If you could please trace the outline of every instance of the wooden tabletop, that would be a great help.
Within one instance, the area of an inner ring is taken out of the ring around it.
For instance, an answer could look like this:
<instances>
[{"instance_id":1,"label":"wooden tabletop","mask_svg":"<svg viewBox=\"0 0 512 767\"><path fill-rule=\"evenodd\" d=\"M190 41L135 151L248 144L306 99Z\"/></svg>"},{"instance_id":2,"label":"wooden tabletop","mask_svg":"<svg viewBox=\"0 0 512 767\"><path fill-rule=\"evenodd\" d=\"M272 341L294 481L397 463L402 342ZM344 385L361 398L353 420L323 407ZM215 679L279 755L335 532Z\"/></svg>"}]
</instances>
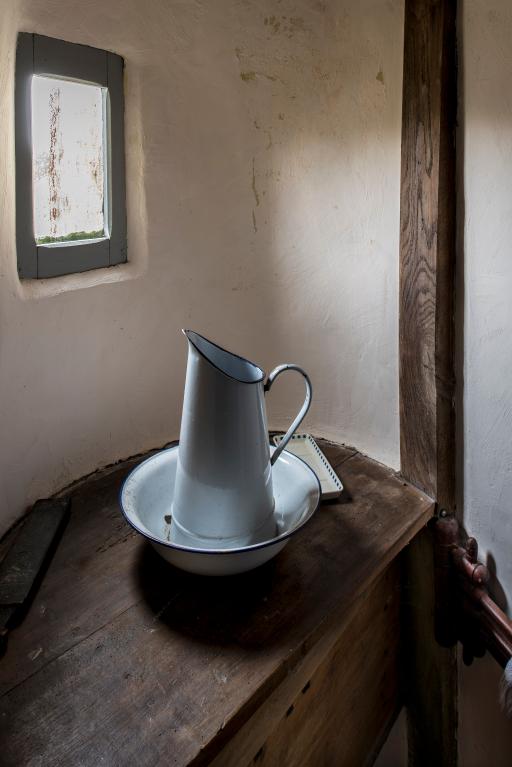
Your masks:
<instances>
[{"instance_id":1,"label":"wooden tabletop","mask_svg":"<svg viewBox=\"0 0 512 767\"><path fill-rule=\"evenodd\" d=\"M362 592L433 515L433 501L387 468L349 448L319 441L347 489L339 502L322 504L318 512L275 559L251 573L225 578L207 578L183 573L166 564L125 522L118 507L119 484L140 459L126 462L110 471L91 478L75 488L70 521L40 588L22 625L11 633L7 652L0 662L0 761L3 767L25 765L194 765L207 763Z\"/></svg>"}]
</instances>

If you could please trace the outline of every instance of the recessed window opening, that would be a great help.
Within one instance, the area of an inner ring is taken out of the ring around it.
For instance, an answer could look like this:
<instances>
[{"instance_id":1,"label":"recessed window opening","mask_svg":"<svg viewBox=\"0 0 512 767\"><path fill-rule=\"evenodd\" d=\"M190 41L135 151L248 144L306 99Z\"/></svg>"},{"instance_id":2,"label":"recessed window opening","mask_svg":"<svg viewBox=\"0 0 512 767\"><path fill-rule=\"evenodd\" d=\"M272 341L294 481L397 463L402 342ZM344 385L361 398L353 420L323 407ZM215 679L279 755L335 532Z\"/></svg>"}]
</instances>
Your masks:
<instances>
[{"instance_id":1,"label":"recessed window opening","mask_svg":"<svg viewBox=\"0 0 512 767\"><path fill-rule=\"evenodd\" d=\"M125 200L123 58L111 52L33 34L21 33L18 37L16 68L16 229L18 272L21 278L46 278L115 265L127 261Z\"/></svg>"},{"instance_id":2,"label":"recessed window opening","mask_svg":"<svg viewBox=\"0 0 512 767\"><path fill-rule=\"evenodd\" d=\"M93 84L36 75L32 79L32 153L34 232L36 244L56 244L109 237L108 219L107 159L106 89Z\"/></svg>"}]
</instances>

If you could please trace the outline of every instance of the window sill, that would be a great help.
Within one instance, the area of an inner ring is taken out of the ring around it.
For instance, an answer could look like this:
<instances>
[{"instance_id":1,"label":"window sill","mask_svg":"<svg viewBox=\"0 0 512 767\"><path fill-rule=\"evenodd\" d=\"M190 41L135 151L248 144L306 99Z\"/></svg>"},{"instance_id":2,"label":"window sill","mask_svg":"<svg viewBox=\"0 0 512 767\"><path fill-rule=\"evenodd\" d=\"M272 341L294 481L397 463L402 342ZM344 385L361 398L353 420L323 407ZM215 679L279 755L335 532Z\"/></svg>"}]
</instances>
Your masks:
<instances>
[{"instance_id":1,"label":"window sill","mask_svg":"<svg viewBox=\"0 0 512 767\"><path fill-rule=\"evenodd\" d=\"M147 260L145 257L121 264L52 278L18 280L18 295L23 300L31 300L49 297L106 284L122 282L135 279L143 276L147 270Z\"/></svg>"}]
</instances>

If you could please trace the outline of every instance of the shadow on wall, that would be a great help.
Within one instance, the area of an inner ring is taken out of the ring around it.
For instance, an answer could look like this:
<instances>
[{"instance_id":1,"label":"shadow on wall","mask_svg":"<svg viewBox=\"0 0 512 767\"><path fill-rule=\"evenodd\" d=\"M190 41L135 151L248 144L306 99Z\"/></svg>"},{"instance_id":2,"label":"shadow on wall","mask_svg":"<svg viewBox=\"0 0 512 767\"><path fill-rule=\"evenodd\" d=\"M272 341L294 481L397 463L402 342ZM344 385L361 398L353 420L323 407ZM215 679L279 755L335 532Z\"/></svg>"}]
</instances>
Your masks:
<instances>
[{"instance_id":1,"label":"shadow on wall","mask_svg":"<svg viewBox=\"0 0 512 767\"><path fill-rule=\"evenodd\" d=\"M459 701L459 758L461 767L481 767L486 764L495 767L509 767L512 753L512 730L510 722L501 710L499 704L499 685L502 671L490 655L476 661L469 667L463 665L461 654L459 654L459 682L460 686Z\"/></svg>"},{"instance_id":2,"label":"shadow on wall","mask_svg":"<svg viewBox=\"0 0 512 767\"><path fill-rule=\"evenodd\" d=\"M458 198L457 349L457 398L458 509L468 533L475 536L491 573L490 593L503 609L507 608L512 586L512 561L510 557L512 489L512 450L510 438L512 399L510 384L512 369L509 338L512 327L510 296L511 265L510 248L512 233L509 190L512 178L512 99L509 83L512 76L512 52L509 42L512 31L512 9L508 0L458 0L459 99L458 160ZM461 767L480 767L484 764L505 767L511 763L512 727L498 705L500 668L489 655L469 666L459 665L459 758Z\"/></svg>"},{"instance_id":3,"label":"shadow on wall","mask_svg":"<svg viewBox=\"0 0 512 767\"><path fill-rule=\"evenodd\" d=\"M402 38L402 4L397 2L378 9L371 2L355 8L349 3L282 3L277 17L274 4L230 7L230 17L221 24L212 9L202 8L188 43L188 51L175 62L172 81L165 75L165 61L150 73L153 83L169 82L163 102L149 89L142 107L152 125L149 167L164 163L167 170L149 192L148 206L154 221L167 220L175 256L161 289L188 296L187 309L180 320L269 369L282 362L297 361L309 370L316 390L308 427L353 443L394 467L398 464L397 299ZM272 425L285 427L302 398L302 383L291 375L273 390L269 403Z\"/></svg>"},{"instance_id":4,"label":"shadow on wall","mask_svg":"<svg viewBox=\"0 0 512 767\"><path fill-rule=\"evenodd\" d=\"M457 506L459 520L464 524L464 515L466 460L466 440L469 436L465 428L465 403L466 399L465 384L465 325L466 303L471 304L475 297L471 288L466 296L465 287L466 255L465 250L466 222L466 186L465 182L466 138L467 126L471 131L472 125L466 126L466 107L465 98L466 80L465 73L466 55L464 41L464 25L459 23L457 37L458 59L457 174L457 247L455 341L456 406ZM489 590L492 597L503 610L507 610L508 602L506 592L498 578L498 565L492 552L488 550L485 556L490 575ZM465 2L459 0L458 5L459 20L465 18ZM494 109L490 109L490 113L487 119L491 121L496 117ZM480 511L483 518L489 511L483 506ZM475 370L471 370L469 381L470 387ZM472 337L468 337L468 343L472 342ZM482 114L479 119L484 119Z\"/></svg>"}]
</instances>

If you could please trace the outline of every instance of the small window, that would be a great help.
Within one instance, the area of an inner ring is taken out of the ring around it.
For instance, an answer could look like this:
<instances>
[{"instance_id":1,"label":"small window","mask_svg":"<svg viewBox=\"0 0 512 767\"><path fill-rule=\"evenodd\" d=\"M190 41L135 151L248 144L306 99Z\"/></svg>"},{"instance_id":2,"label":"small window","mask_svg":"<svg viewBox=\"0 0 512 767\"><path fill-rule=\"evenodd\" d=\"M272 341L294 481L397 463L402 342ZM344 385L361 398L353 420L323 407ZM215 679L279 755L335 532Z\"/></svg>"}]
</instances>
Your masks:
<instances>
[{"instance_id":1,"label":"small window","mask_svg":"<svg viewBox=\"0 0 512 767\"><path fill-rule=\"evenodd\" d=\"M115 265L126 261L126 216L125 209L123 59L107 51L22 32L18 38L16 69L16 217L18 272L21 278L44 278Z\"/></svg>"}]
</instances>

